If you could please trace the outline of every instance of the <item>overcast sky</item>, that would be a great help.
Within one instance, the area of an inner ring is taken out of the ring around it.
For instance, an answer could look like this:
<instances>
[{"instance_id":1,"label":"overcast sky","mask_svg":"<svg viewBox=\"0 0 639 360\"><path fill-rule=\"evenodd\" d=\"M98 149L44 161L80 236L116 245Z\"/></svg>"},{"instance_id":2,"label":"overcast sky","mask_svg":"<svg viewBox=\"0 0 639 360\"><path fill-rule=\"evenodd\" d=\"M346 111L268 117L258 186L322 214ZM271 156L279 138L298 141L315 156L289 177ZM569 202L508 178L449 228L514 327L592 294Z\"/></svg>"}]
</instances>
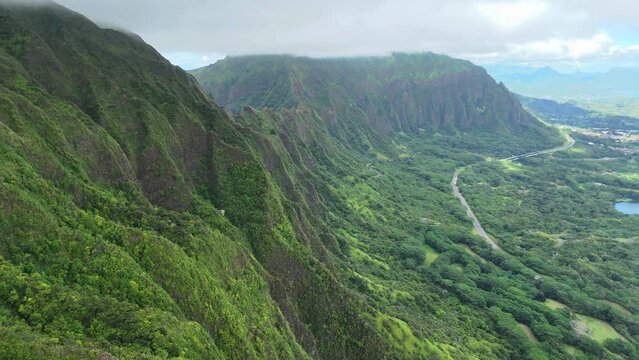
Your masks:
<instances>
[{"instance_id":1,"label":"overcast sky","mask_svg":"<svg viewBox=\"0 0 639 360\"><path fill-rule=\"evenodd\" d=\"M126 29L138 34L176 64L188 69L209 64L226 55L282 53L320 57L367 55L383 55L395 51L417 52L430 51L468 59L480 64L504 63L540 66L548 65L564 70L603 70L612 66L639 66L639 1L631 0L341 0L304 1L285 0L57 0L62 4L89 17L96 22Z\"/></svg>"}]
</instances>

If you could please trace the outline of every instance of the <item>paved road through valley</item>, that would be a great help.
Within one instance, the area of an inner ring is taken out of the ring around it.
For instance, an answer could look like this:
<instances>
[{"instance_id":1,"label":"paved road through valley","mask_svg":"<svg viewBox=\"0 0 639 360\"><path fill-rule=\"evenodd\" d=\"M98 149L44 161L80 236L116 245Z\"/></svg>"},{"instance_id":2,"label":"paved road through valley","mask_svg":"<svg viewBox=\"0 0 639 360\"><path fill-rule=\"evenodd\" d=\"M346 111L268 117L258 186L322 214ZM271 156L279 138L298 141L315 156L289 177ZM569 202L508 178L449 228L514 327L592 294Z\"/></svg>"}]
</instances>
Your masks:
<instances>
[{"instance_id":1,"label":"paved road through valley","mask_svg":"<svg viewBox=\"0 0 639 360\"><path fill-rule=\"evenodd\" d=\"M474 227L478 234L494 249L499 250L501 249L493 237L488 234L483 227L459 189L458 184L457 186L459 176L462 170L480 163L476 163L459 168L455 170L451 183L454 196L459 200L466 210L467 215L472 221ZM570 148L575 144L575 140L570 135L566 134L566 141L563 145L549 149L537 151L505 158L500 160L515 161L523 158L527 158L562 151Z\"/></svg>"}]
</instances>

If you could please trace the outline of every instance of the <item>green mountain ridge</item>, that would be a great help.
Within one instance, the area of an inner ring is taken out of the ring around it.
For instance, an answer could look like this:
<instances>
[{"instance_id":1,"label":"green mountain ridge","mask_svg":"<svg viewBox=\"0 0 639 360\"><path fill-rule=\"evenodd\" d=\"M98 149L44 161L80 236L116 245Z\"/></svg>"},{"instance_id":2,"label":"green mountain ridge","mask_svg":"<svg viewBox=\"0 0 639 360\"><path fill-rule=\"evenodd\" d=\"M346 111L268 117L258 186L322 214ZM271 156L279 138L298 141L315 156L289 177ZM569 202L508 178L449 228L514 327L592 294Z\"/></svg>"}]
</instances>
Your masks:
<instances>
[{"instance_id":1,"label":"green mountain ridge","mask_svg":"<svg viewBox=\"0 0 639 360\"><path fill-rule=\"evenodd\" d=\"M363 134L369 141L395 133L420 131L452 133L465 132L489 132L517 136L536 132L539 137L550 136L550 132L526 113L512 94L502 85L496 83L483 69L468 62L430 53L422 54L406 54L396 53L389 57L338 59L316 59L288 56L263 56L229 57L214 64L191 72L217 102L233 111L246 107L282 109L304 106L321 112L330 129L336 133L345 130L352 132L363 125L374 134Z\"/></svg>"},{"instance_id":2,"label":"green mountain ridge","mask_svg":"<svg viewBox=\"0 0 639 360\"><path fill-rule=\"evenodd\" d=\"M52 4L44 6L0 6L0 263L0 359L175 358L198 359L570 359L564 344L586 351L589 359L606 358L602 345L573 335L570 313L553 311L543 303L545 291L561 300L567 286L549 277L534 281L533 262L505 253L495 253L474 233L463 208L451 193L450 180L456 167L561 144L560 135L525 112L515 97L482 70L467 62L430 54L397 54L386 58L317 60L284 56L233 57L194 72L195 78L171 64L136 36L101 28L65 8ZM615 322L619 333L633 341L637 336L632 318ZM582 292L571 288L581 314L596 316ZM521 329L523 324L538 339L534 343Z\"/></svg>"},{"instance_id":3,"label":"green mountain ridge","mask_svg":"<svg viewBox=\"0 0 639 360\"><path fill-rule=\"evenodd\" d=\"M64 340L61 349L17 343L42 357L76 353L73 341L88 341L81 349L101 348L122 357L181 355L190 358L293 358L309 356L294 339L293 331L308 335L305 343L311 350L318 346L308 327L317 321L358 330L364 339L369 331L355 315L357 301L304 246L300 248L280 196L230 117L203 95L192 78L160 57L152 48L125 34L101 28L57 5L42 7L3 6L1 23L3 102L3 209L12 215L3 218L3 266L15 279L3 283L3 312L21 333L25 325L46 330L49 337ZM306 292L314 294L313 300L326 307L315 310L313 318L297 308L309 300L290 296ZM272 256L292 267L264 273ZM281 289L282 309L276 305L268 284ZM382 355L384 343L378 340L367 347ZM66 311L62 305L71 295L79 304ZM348 354L348 342L343 345L323 349ZM105 339L107 345L93 344L91 339ZM230 224L227 218L236 222L245 232ZM225 209L226 219L213 205ZM287 277L301 281L291 285Z\"/></svg>"}]
</instances>

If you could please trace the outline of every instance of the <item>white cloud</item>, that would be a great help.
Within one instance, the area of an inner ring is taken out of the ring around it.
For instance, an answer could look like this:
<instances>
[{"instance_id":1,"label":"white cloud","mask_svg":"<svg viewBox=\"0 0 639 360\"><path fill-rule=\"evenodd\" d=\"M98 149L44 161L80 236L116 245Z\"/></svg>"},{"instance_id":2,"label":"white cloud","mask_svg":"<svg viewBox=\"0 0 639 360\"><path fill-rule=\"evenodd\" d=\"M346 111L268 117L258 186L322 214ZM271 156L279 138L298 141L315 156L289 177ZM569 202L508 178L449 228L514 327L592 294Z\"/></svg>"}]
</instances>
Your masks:
<instances>
[{"instance_id":1,"label":"white cloud","mask_svg":"<svg viewBox=\"0 0 639 360\"><path fill-rule=\"evenodd\" d=\"M633 53L635 54L639 54L639 44L633 44L635 45L622 46L616 45L611 48L611 53L614 54L629 54Z\"/></svg>"},{"instance_id":2,"label":"white cloud","mask_svg":"<svg viewBox=\"0 0 639 360\"><path fill-rule=\"evenodd\" d=\"M636 63L636 60L639 56L639 44L623 45L616 43L614 38L605 32L597 32L591 36L580 38L568 38L552 37L545 40L539 40L527 42L506 44L501 51L470 53L462 53L458 56L470 59L481 64L488 64L498 62L511 62L523 64L552 65L557 65L563 68L569 65L575 68L585 67L588 62L599 63L607 61L621 61L627 66L629 60Z\"/></svg>"},{"instance_id":3,"label":"white cloud","mask_svg":"<svg viewBox=\"0 0 639 360\"><path fill-rule=\"evenodd\" d=\"M493 61L522 62L547 59L548 65L606 57L637 62L637 49L633 50L639 30L635 15L639 13L639 2L624 0L329 0L315 1L287 0L135 0L56 0L96 20L135 32L178 64L188 66L214 60L216 55L207 60L201 57L211 54L231 55L277 53L325 57L387 54L394 51L420 52L431 51L482 62Z\"/></svg>"},{"instance_id":4,"label":"white cloud","mask_svg":"<svg viewBox=\"0 0 639 360\"><path fill-rule=\"evenodd\" d=\"M609 52L615 42L606 32L600 32L588 38L565 39L557 38L551 38L547 40L536 41L513 45L508 53L509 57L516 57L524 59L566 59L577 60Z\"/></svg>"},{"instance_id":5,"label":"white cloud","mask_svg":"<svg viewBox=\"0 0 639 360\"><path fill-rule=\"evenodd\" d=\"M506 29L511 29L522 25L532 19L541 15L549 8L549 3L537 0L521 0L514 2L480 2L475 5L477 12L491 23L499 27Z\"/></svg>"},{"instance_id":6,"label":"white cloud","mask_svg":"<svg viewBox=\"0 0 639 360\"><path fill-rule=\"evenodd\" d=\"M178 65L185 69L189 70L208 65L218 60L223 58L225 56L218 54L201 54L192 52L184 51L177 52L165 52L163 53L166 58L174 64Z\"/></svg>"}]
</instances>

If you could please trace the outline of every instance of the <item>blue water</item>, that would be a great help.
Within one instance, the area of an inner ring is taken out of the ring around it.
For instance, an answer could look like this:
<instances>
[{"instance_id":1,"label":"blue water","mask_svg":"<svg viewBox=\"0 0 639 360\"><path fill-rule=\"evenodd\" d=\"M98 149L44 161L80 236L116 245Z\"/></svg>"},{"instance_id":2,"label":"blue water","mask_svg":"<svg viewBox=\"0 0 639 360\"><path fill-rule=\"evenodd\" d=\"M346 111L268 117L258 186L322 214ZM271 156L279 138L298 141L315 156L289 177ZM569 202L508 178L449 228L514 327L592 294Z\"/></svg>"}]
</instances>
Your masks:
<instances>
[{"instance_id":1,"label":"blue water","mask_svg":"<svg viewBox=\"0 0 639 360\"><path fill-rule=\"evenodd\" d=\"M639 215L639 203L625 202L618 202L614 204L616 210L617 210L625 214Z\"/></svg>"}]
</instances>

